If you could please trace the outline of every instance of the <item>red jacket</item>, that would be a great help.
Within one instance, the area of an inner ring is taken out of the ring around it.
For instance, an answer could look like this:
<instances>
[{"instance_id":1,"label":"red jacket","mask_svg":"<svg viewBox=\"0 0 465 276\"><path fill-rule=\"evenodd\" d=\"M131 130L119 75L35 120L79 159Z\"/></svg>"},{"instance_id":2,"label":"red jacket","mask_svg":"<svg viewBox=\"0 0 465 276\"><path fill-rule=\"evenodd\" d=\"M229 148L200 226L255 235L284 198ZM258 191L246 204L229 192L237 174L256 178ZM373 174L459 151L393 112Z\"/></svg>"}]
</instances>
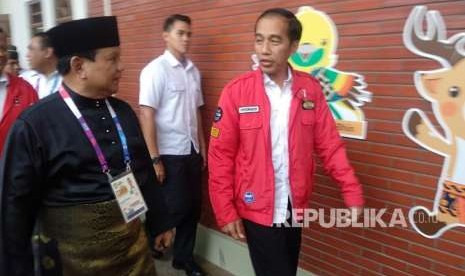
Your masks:
<instances>
[{"instance_id":1,"label":"red jacket","mask_svg":"<svg viewBox=\"0 0 465 276\"><path fill-rule=\"evenodd\" d=\"M10 128L13 124L22 111L33 104L38 101L38 97L37 92L33 89L31 85L21 78L10 75L7 75L9 82L7 89L7 93L3 110L3 115L0 122L0 156L2 151L8 132Z\"/></svg>"},{"instance_id":2,"label":"red jacket","mask_svg":"<svg viewBox=\"0 0 465 276\"><path fill-rule=\"evenodd\" d=\"M259 224L268 226L272 225L274 208L274 173L271 149L270 116L270 104L265 92L262 72L258 70L245 74L230 82L222 92L212 128L208 155L209 173L209 190L211 201L219 226L223 226L240 218L245 218ZM314 181L315 163L313 157L314 151L321 159L325 170L340 186L346 206L360 206L364 204L362 189L347 158L343 142L338 133L336 126L318 82L308 74L293 70L292 99L289 120L289 177L293 208L307 208Z\"/></svg>"}]
</instances>

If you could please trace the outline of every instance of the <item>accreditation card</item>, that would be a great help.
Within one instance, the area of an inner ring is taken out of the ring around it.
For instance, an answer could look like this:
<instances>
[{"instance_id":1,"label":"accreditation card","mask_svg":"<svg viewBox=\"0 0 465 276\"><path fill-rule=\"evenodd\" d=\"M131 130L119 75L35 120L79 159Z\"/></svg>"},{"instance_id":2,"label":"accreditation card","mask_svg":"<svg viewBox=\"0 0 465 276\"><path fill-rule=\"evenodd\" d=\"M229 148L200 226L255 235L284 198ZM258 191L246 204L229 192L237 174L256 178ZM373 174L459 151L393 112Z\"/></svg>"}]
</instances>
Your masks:
<instances>
[{"instance_id":1,"label":"accreditation card","mask_svg":"<svg viewBox=\"0 0 465 276\"><path fill-rule=\"evenodd\" d=\"M110 183L123 216L126 223L128 223L138 217L145 213L148 209L138 185L134 176L134 175L130 169L112 179Z\"/></svg>"}]
</instances>

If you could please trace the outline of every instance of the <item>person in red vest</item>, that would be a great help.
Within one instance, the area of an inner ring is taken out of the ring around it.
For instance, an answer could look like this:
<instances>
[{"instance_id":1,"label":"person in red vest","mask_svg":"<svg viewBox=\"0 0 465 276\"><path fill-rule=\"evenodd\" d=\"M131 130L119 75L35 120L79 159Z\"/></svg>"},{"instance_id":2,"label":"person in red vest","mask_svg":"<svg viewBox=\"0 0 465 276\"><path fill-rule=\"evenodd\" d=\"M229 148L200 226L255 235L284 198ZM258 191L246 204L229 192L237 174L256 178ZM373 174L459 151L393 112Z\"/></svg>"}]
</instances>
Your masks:
<instances>
[{"instance_id":1,"label":"person in red vest","mask_svg":"<svg viewBox=\"0 0 465 276\"><path fill-rule=\"evenodd\" d=\"M1 154L8 132L13 123L22 111L34 103L38 101L38 96L34 89L27 82L20 78L6 73L2 73L7 61L7 46L6 35L0 35L0 154ZM4 33L2 29L0 29L0 33Z\"/></svg>"}]
</instances>

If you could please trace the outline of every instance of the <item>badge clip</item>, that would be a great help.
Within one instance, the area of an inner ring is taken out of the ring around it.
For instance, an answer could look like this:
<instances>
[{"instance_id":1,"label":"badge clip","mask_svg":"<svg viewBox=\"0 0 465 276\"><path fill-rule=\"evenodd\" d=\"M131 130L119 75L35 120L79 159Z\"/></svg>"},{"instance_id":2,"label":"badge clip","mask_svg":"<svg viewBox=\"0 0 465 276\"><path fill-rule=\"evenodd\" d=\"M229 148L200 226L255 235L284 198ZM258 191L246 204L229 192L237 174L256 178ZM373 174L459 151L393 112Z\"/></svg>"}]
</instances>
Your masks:
<instances>
[{"instance_id":1,"label":"badge clip","mask_svg":"<svg viewBox=\"0 0 465 276\"><path fill-rule=\"evenodd\" d=\"M314 109L315 105L313 101L309 100L303 100L302 104L302 108L305 110L310 110Z\"/></svg>"}]
</instances>

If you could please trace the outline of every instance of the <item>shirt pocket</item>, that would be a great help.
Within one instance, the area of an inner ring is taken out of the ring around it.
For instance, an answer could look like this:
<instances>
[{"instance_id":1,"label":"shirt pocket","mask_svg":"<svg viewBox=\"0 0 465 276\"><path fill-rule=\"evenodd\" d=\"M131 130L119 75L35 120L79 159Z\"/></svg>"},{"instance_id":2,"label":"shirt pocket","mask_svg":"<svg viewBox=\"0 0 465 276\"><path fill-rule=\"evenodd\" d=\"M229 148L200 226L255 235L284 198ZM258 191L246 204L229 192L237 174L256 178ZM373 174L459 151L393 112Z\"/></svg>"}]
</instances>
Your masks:
<instances>
[{"instance_id":1,"label":"shirt pocket","mask_svg":"<svg viewBox=\"0 0 465 276\"><path fill-rule=\"evenodd\" d=\"M186 86L182 83L174 82L170 84L169 87L170 92L175 93L185 93L186 91Z\"/></svg>"},{"instance_id":2,"label":"shirt pocket","mask_svg":"<svg viewBox=\"0 0 465 276\"><path fill-rule=\"evenodd\" d=\"M306 126L310 126L314 125L315 121L315 114L314 110L302 110L301 113L301 120L302 124Z\"/></svg>"},{"instance_id":3,"label":"shirt pocket","mask_svg":"<svg viewBox=\"0 0 465 276\"><path fill-rule=\"evenodd\" d=\"M306 110L302 109L300 115L301 123L301 127L299 131L298 140L298 155L302 158L311 158L312 154L311 154L313 146L314 140L314 136L315 114L315 110Z\"/></svg>"},{"instance_id":4,"label":"shirt pocket","mask_svg":"<svg viewBox=\"0 0 465 276\"><path fill-rule=\"evenodd\" d=\"M240 130L244 130L244 131L256 129L260 129L263 126L262 117L260 113L243 113L245 114L240 114L239 122L239 126Z\"/></svg>"},{"instance_id":5,"label":"shirt pocket","mask_svg":"<svg viewBox=\"0 0 465 276\"><path fill-rule=\"evenodd\" d=\"M245 163L250 162L253 158L253 156L257 148L258 143L263 143L263 137L261 134L263 124L262 117L260 113L245 113L240 115L239 122L240 144L240 151L243 155L243 159Z\"/></svg>"}]
</instances>

